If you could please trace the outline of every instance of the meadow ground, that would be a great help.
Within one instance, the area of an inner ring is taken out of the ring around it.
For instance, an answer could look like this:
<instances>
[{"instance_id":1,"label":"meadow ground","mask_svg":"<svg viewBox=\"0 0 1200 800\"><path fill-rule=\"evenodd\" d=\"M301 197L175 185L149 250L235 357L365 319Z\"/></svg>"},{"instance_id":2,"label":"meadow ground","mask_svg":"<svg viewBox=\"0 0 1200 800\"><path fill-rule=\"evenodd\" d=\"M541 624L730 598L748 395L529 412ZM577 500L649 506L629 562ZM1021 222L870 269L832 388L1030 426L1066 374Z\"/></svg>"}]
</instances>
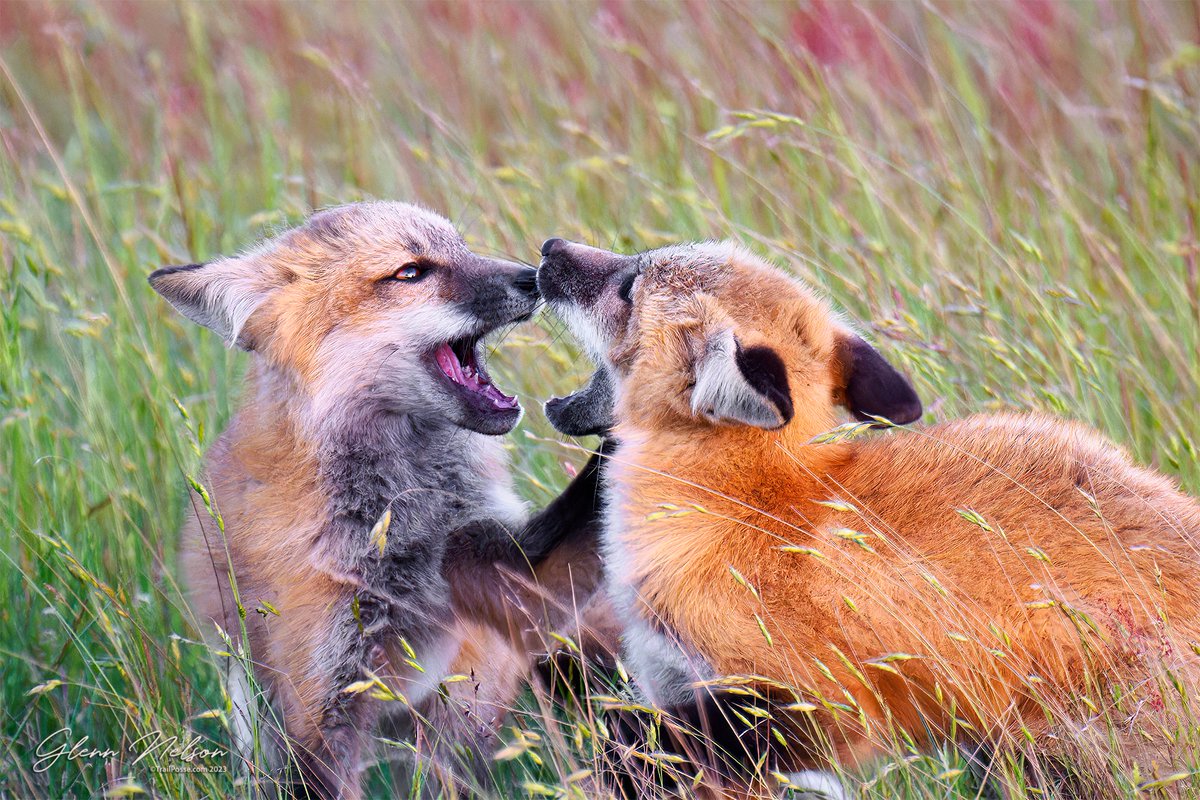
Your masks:
<instances>
[{"instance_id":1,"label":"meadow ground","mask_svg":"<svg viewBox=\"0 0 1200 800\"><path fill-rule=\"evenodd\" d=\"M1200 494L1200 160L1200 4L1183 2L815 3L807 4L353 4L0 3L0 797L148 794L162 797L249 796L236 773L156 773L126 752L107 758L69 757L35 770L37 743L64 725L102 749L158 729L228 743L213 657L189 620L176 578L177 533L201 453L234 408L244 357L177 317L145 284L151 269L231 252L321 206L371 196L419 201L452 217L479 250L531 260L551 233L623 250L685 239L733 236L823 288L914 378L933 421L980 409L1040 409L1089 422L1191 491ZM552 319L514 331L493 358L507 388L518 388L529 414L510 442L521 490L536 504L549 499L581 457L550 432L536 401L575 387L588 370ZM531 700L502 756L506 796L579 794L594 739L587 715L544 724ZM894 759L855 777L865 797L960 797L975 791L954 754L914 754L897 745ZM371 773L373 793L405 794L380 768Z\"/></svg>"}]
</instances>

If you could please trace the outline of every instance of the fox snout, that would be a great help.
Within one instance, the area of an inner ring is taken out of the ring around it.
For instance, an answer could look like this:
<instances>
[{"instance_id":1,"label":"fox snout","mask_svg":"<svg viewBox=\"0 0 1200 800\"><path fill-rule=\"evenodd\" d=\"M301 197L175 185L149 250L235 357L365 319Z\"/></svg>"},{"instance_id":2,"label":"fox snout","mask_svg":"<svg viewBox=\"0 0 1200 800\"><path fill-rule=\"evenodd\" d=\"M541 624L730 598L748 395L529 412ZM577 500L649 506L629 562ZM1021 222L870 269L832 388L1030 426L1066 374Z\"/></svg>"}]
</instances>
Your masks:
<instances>
[{"instance_id":1,"label":"fox snout","mask_svg":"<svg viewBox=\"0 0 1200 800\"><path fill-rule=\"evenodd\" d=\"M570 320L570 325L597 365L607 362L609 348L616 334L628 320L631 306L631 290L639 268L639 257L622 255L558 238L550 238L541 246L542 261L537 273L537 282L541 295L554 312Z\"/></svg>"},{"instance_id":2,"label":"fox snout","mask_svg":"<svg viewBox=\"0 0 1200 800\"><path fill-rule=\"evenodd\" d=\"M491 328L528 319L535 309L540 296L537 281L537 269L493 259L481 259L478 268L464 271L463 282L465 291L460 302L462 309L474 317L485 327Z\"/></svg>"},{"instance_id":3,"label":"fox snout","mask_svg":"<svg viewBox=\"0 0 1200 800\"><path fill-rule=\"evenodd\" d=\"M635 259L559 238L552 238L545 241L541 249L542 260L538 273L538 285L542 295L548 302L565 301L584 306L594 305L612 282L614 277L626 270L633 272Z\"/></svg>"}]
</instances>

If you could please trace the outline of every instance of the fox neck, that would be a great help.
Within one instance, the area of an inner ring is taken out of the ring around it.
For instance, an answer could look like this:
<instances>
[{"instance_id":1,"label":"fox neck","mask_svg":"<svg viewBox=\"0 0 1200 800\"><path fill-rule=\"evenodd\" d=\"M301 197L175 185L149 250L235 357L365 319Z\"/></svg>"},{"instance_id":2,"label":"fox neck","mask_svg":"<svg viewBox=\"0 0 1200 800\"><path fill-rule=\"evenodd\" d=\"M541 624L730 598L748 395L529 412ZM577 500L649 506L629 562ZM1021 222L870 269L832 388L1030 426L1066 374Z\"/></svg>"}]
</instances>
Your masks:
<instances>
[{"instance_id":1,"label":"fox neck","mask_svg":"<svg viewBox=\"0 0 1200 800\"><path fill-rule=\"evenodd\" d=\"M333 398L314 396L292 372L256 360L246 375L247 395L255 399L259 424L274 429L281 437L303 439L323 467L343 457L338 448L354 447L365 458L377 461L376 467L386 473L401 468L403 464L433 460L433 456L421 457L425 451L444 457L448 450L459 457L449 459L454 466L465 460L476 466L482 461L503 460L503 448L498 437L486 436L460 427L443 416L415 410L410 413L395 408L391 400L365 387L345 391ZM426 476L430 487L443 485L435 476ZM423 484L422 475L413 474L413 478Z\"/></svg>"},{"instance_id":2,"label":"fox neck","mask_svg":"<svg viewBox=\"0 0 1200 800\"><path fill-rule=\"evenodd\" d=\"M381 569L385 549L430 548L430 564L441 558L434 551L443 544L447 533L474 520L490 516L511 525L520 509L506 469L504 452L499 439L467 431L443 419L394 412L367 391L350 396L332 413L315 419L312 399L296 387L292 378L259 363L248 374L249 392L259 399L257 427L270 430L274 438L296 442L295 451L311 454L305 468L316 471L315 488L323 501L326 520L316 546L316 558L334 572L350 578ZM390 510L390 538L371 541L370 533Z\"/></svg>"},{"instance_id":3,"label":"fox neck","mask_svg":"<svg viewBox=\"0 0 1200 800\"><path fill-rule=\"evenodd\" d=\"M641 430L624 424L615 433L621 444L608 476L616 502L612 502L606 537L629 581L636 583L640 578L664 568L686 570L689 560L720 549L751 544L756 539L776 546L781 536L790 538L820 522L824 508L809 501L836 497L837 478L854 454L852 443L811 444L811 436L787 428L775 433L748 428L714 428L703 434ZM729 522L739 523L736 543L729 540Z\"/></svg>"},{"instance_id":4,"label":"fox neck","mask_svg":"<svg viewBox=\"0 0 1200 800\"><path fill-rule=\"evenodd\" d=\"M756 429L721 428L708 435L654 432L620 425L615 433L620 445L609 467L604 545L609 595L625 620L627 656L645 670L645 662L660 667L650 673L666 677L652 688L657 695L672 696L670 661L662 653L683 653L675 662L703 667L692 679L707 677L705 669L718 673L725 668L710 662L701 637L713 609L740 608L748 594L731 580L729 568L737 565L753 584L761 578L748 565L771 563L782 544L806 545L809 533L828 519L829 509L811 501L835 497L838 477L853 456L852 443L811 444L811 434L788 428L773 434ZM747 643L746 653L759 641L759 631L741 626L735 633Z\"/></svg>"},{"instance_id":5,"label":"fox neck","mask_svg":"<svg viewBox=\"0 0 1200 800\"><path fill-rule=\"evenodd\" d=\"M847 442L813 443L813 436L834 426L811 430L792 423L779 431L767 431L745 426L714 426L703 429L653 430L631 423L621 423L615 432L621 443L621 459L637 467L629 476L634 481L655 479L667 486L673 481L683 494L707 493L711 501L723 499L753 506L759 501L769 504L786 499L779 493L785 489L788 496L820 497L828 493L828 476L838 473L852 455L852 445Z\"/></svg>"}]
</instances>

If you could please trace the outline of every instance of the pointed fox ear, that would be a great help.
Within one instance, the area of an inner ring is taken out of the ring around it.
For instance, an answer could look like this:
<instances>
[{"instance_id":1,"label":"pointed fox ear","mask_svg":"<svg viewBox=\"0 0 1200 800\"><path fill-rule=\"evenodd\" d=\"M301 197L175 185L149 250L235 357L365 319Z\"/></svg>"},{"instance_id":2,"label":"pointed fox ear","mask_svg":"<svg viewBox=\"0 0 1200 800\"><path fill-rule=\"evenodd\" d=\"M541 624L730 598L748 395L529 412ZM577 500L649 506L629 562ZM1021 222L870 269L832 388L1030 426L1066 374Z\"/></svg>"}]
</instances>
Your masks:
<instances>
[{"instance_id":1,"label":"pointed fox ear","mask_svg":"<svg viewBox=\"0 0 1200 800\"><path fill-rule=\"evenodd\" d=\"M907 424L918 420L922 413L921 401L907 379L881 356L874 348L858 335L847 332L839 337L835 356L841 366L843 386L842 403L858 420L867 420L875 416L883 417L897 424Z\"/></svg>"},{"instance_id":2,"label":"pointed fox ear","mask_svg":"<svg viewBox=\"0 0 1200 800\"><path fill-rule=\"evenodd\" d=\"M276 286L269 275L252 260L245 258L228 258L206 263L164 267L153 272L148 279L151 286L184 316L218 334L230 345L235 344L243 350L254 350L254 342L243 333L243 327L250 316L262 303Z\"/></svg>"},{"instance_id":3,"label":"pointed fox ear","mask_svg":"<svg viewBox=\"0 0 1200 800\"><path fill-rule=\"evenodd\" d=\"M793 418L793 406L785 365L777 352L766 345L743 347L731 328L724 328L707 339L704 352L696 364L690 405L694 413L716 423L744 424L770 430L782 427Z\"/></svg>"}]
</instances>

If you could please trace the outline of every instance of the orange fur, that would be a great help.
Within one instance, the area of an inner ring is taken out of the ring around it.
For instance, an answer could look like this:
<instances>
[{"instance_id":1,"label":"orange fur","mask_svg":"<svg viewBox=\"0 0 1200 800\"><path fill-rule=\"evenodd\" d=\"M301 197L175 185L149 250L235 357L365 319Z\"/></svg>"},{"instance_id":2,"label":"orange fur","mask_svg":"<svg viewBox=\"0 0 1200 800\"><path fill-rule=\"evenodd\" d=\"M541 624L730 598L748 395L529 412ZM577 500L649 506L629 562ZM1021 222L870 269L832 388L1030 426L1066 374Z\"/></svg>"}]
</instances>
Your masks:
<instances>
[{"instance_id":1,"label":"orange fur","mask_svg":"<svg viewBox=\"0 0 1200 800\"><path fill-rule=\"evenodd\" d=\"M1134 465L1123 452L1083 425L1040 415L981 415L934 426L820 443L812 441L843 420L851 330L810 290L739 248L699 245L644 254L629 313L606 354L619 379L615 434L621 445L610 466L614 582L633 590L635 614L652 628L669 631L724 676L750 676L763 693L791 686L827 734L839 759L851 765L876 753L898 730L920 742L928 732L1010 747L1026 734L1045 748L1079 735L1106 745L1104 730L1085 732L1088 717L1106 712L1119 721L1117 757L1140 761L1141 776L1179 768L1187 740L1173 740L1158 727L1176 721L1153 680L1171 672L1196 687L1200 662L1200 506L1166 478ZM742 346L766 345L784 362L795 416L777 430L713 423L693 412L690 401L698 360L715 332L732 327ZM1105 691L1120 685L1130 692L1119 705Z\"/></svg>"}]
</instances>

